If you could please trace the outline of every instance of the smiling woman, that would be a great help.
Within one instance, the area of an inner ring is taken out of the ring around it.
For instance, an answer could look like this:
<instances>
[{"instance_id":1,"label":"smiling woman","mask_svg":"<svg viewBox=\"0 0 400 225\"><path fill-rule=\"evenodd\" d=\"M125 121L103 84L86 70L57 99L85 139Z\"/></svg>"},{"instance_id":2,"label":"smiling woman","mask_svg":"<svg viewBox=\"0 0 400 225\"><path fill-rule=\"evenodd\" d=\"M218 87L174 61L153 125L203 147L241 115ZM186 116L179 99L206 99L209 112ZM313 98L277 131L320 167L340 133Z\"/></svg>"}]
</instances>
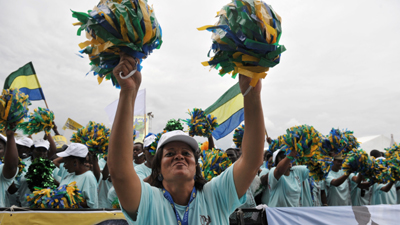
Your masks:
<instances>
[{"instance_id":1,"label":"smiling woman","mask_svg":"<svg viewBox=\"0 0 400 225\"><path fill-rule=\"evenodd\" d=\"M207 183L201 174L197 154L198 146L195 139L182 131L171 131L162 135L156 149L156 153L152 165L152 173L150 177L150 184L140 180L134 169L131 159L133 144L131 139L132 135L133 117L135 100L142 78L139 71L127 79L123 79L118 75L122 72L123 76L136 69L136 60L122 53L120 62L113 72L121 87L119 102L114 122L109 145L108 165L115 189L119 199L121 208L129 224L229 224L229 215L246 201L246 192L257 173L262 163L264 143L264 123L260 97L261 87L261 81L244 97L244 104L246 131L243 136L242 149L242 156L230 167L223 173ZM247 90L251 79L240 74L239 82L242 93Z\"/></svg>"}]
</instances>

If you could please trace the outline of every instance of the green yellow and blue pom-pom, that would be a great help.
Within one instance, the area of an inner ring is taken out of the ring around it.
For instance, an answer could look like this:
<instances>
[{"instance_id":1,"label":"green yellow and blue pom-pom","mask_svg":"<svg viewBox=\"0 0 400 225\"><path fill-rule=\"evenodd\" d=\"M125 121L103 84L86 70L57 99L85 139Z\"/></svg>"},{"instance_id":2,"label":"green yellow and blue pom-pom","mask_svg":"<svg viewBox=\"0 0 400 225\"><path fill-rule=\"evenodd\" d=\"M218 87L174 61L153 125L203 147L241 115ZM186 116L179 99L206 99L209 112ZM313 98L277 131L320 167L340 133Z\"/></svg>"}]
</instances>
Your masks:
<instances>
[{"instance_id":1,"label":"green yellow and blue pom-pom","mask_svg":"<svg viewBox=\"0 0 400 225\"><path fill-rule=\"evenodd\" d=\"M224 171L230 166L232 165L232 163L225 152L219 149L213 149L215 148L208 150L203 150L201 153L201 161L200 166L202 170L202 174L205 179L209 181L215 177L219 175Z\"/></svg>"},{"instance_id":2,"label":"green yellow and blue pom-pom","mask_svg":"<svg viewBox=\"0 0 400 225\"><path fill-rule=\"evenodd\" d=\"M164 133L166 133L165 129L163 132L161 132L156 135L156 139L154 140L150 146L149 151L152 154L150 155L155 155L157 148L158 143L161 137Z\"/></svg>"},{"instance_id":3,"label":"green yellow and blue pom-pom","mask_svg":"<svg viewBox=\"0 0 400 225\"><path fill-rule=\"evenodd\" d=\"M345 134L345 132L343 132L338 129L336 129L332 128L332 129L330 132L329 137L328 137L332 148L335 154L339 154L342 153L342 154L346 153L346 148L348 144L348 140Z\"/></svg>"},{"instance_id":4,"label":"green yellow and blue pom-pom","mask_svg":"<svg viewBox=\"0 0 400 225\"><path fill-rule=\"evenodd\" d=\"M164 129L163 130L167 132L176 130L180 130L184 131L182 130L184 129L180 121L180 119L176 120L174 119L170 119L167 123Z\"/></svg>"},{"instance_id":5,"label":"green yellow and blue pom-pom","mask_svg":"<svg viewBox=\"0 0 400 225\"><path fill-rule=\"evenodd\" d=\"M31 208L42 209L73 209L82 208L81 203L85 201L82 196L81 191L77 187L75 181L67 185L63 185L57 188L52 189L50 188L40 188L36 187L32 194L27 194L26 197L27 201Z\"/></svg>"},{"instance_id":6,"label":"green yellow and blue pom-pom","mask_svg":"<svg viewBox=\"0 0 400 225\"><path fill-rule=\"evenodd\" d=\"M390 175L390 180L394 182L400 180L400 146L399 144L395 144L389 148L385 149L386 150L385 155L386 160L388 163L388 168Z\"/></svg>"},{"instance_id":7,"label":"green yellow and blue pom-pom","mask_svg":"<svg viewBox=\"0 0 400 225\"><path fill-rule=\"evenodd\" d=\"M244 133L245 125L243 124L241 125L234 130L233 139L233 141L237 148L240 148L241 146Z\"/></svg>"},{"instance_id":8,"label":"green yellow and blue pom-pom","mask_svg":"<svg viewBox=\"0 0 400 225\"><path fill-rule=\"evenodd\" d=\"M10 125L15 124L17 125L23 122L24 118L28 116L28 106L32 104L29 99L29 96L24 94L24 93L19 91L19 89L7 89L3 91L0 97L0 121L1 133L6 129L11 129Z\"/></svg>"},{"instance_id":9,"label":"green yellow and blue pom-pom","mask_svg":"<svg viewBox=\"0 0 400 225\"><path fill-rule=\"evenodd\" d=\"M43 158L36 158L29 167L27 172L25 175L28 185L28 186L32 193L36 187L39 188L48 188L52 189L57 187L56 186L55 181L53 177L53 171L56 167L51 160Z\"/></svg>"},{"instance_id":10,"label":"green yellow and blue pom-pom","mask_svg":"<svg viewBox=\"0 0 400 225\"><path fill-rule=\"evenodd\" d=\"M342 153L346 154L348 152L352 151L354 149L358 149L360 147L360 143L358 142L356 136L355 138L354 133L355 132L346 130L346 131L343 132L348 141L344 152Z\"/></svg>"},{"instance_id":11,"label":"green yellow and blue pom-pom","mask_svg":"<svg viewBox=\"0 0 400 225\"><path fill-rule=\"evenodd\" d=\"M205 113L202 109L196 108L195 108L190 112L189 110L189 116L190 114L191 118L186 120L185 121L189 127L189 135L192 136L196 136L209 137L211 136L213 131L218 127L217 119L215 116L208 114L207 116Z\"/></svg>"},{"instance_id":12,"label":"green yellow and blue pom-pom","mask_svg":"<svg viewBox=\"0 0 400 225\"><path fill-rule=\"evenodd\" d=\"M317 150L322 147L322 143L321 136L317 130L313 127L308 125L300 125L302 126L297 126L287 129L283 139L284 141L284 148L283 148L287 155L293 151L297 151L297 160L303 160L303 158L310 158L315 154Z\"/></svg>"},{"instance_id":13,"label":"green yellow and blue pom-pom","mask_svg":"<svg viewBox=\"0 0 400 225\"><path fill-rule=\"evenodd\" d=\"M112 208L115 209L121 209L120 206L118 197L114 199L112 203Z\"/></svg>"},{"instance_id":14,"label":"green yellow and blue pom-pom","mask_svg":"<svg viewBox=\"0 0 400 225\"><path fill-rule=\"evenodd\" d=\"M87 146L89 151L90 151L96 154L107 154L108 152L109 138L111 132L110 129L105 126L101 123L96 123L92 121L90 121L86 126L79 129L72 136L70 141L76 143L81 143Z\"/></svg>"},{"instance_id":15,"label":"green yellow and blue pom-pom","mask_svg":"<svg viewBox=\"0 0 400 225\"><path fill-rule=\"evenodd\" d=\"M284 135L281 135L280 137L279 135L277 139L273 139L271 140L271 144L269 144L269 146L268 151L272 154L279 149L281 149L283 147L284 143Z\"/></svg>"},{"instance_id":16,"label":"green yellow and blue pom-pom","mask_svg":"<svg viewBox=\"0 0 400 225\"><path fill-rule=\"evenodd\" d=\"M138 59L141 61L146 58L152 53L154 49L160 49L162 42L162 30L155 16L153 8L147 4L147 0L101 0L99 4L92 10L87 13L72 11L72 16L80 22L73 24L80 26L77 33L80 37L82 31L86 31L88 40L78 45L82 49L80 53L88 54L90 61L91 69L97 77L99 84L105 79L108 80L112 79L113 86L120 87L116 79L112 73L112 71L119 62L121 52ZM137 65L138 72L141 70L141 66Z\"/></svg>"},{"instance_id":17,"label":"green yellow and blue pom-pom","mask_svg":"<svg viewBox=\"0 0 400 225\"><path fill-rule=\"evenodd\" d=\"M49 134L51 130L54 126L53 122L55 118L54 114L51 110L39 107L33 111L29 117L29 121L25 122L19 124L18 128L22 130L25 135L32 135L40 132L43 131L47 134Z\"/></svg>"},{"instance_id":18,"label":"green yellow and blue pom-pom","mask_svg":"<svg viewBox=\"0 0 400 225\"><path fill-rule=\"evenodd\" d=\"M226 5L218 12L217 16L219 20L216 25L204 26L197 29L200 30L207 30L213 33L211 50L213 51L214 55L210 60L202 63L205 66L210 66L217 69L221 68L218 73L223 76L227 73L231 74L234 79L238 73L252 78L250 85L254 87L260 78L265 78L266 74L270 67L276 66L280 61L280 54L286 50L284 46L279 44L282 31L281 24L281 17L268 5L262 1L258 0L234 0Z\"/></svg>"}]
</instances>

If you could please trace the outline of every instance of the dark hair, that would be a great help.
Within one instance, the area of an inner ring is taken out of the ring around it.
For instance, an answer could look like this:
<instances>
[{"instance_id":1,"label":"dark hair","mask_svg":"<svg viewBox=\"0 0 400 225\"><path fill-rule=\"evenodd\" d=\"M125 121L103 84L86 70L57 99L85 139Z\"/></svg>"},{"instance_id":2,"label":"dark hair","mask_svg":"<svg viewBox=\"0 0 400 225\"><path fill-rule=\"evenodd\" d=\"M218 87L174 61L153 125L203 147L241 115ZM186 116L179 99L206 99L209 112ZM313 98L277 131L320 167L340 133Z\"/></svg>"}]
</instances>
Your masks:
<instances>
[{"instance_id":1,"label":"dark hair","mask_svg":"<svg viewBox=\"0 0 400 225\"><path fill-rule=\"evenodd\" d=\"M84 164L85 164L86 158L87 157L81 158L83 157L72 156L68 156L71 157L73 159L77 159L79 163Z\"/></svg>"},{"instance_id":2,"label":"dark hair","mask_svg":"<svg viewBox=\"0 0 400 225\"><path fill-rule=\"evenodd\" d=\"M139 142L135 142L137 143L134 143L134 145L138 144L141 145L141 148L144 149L144 147L143 143Z\"/></svg>"},{"instance_id":3,"label":"dark hair","mask_svg":"<svg viewBox=\"0 0 400 225\"><path fill-rule=\"evenodd\" d=\"M150 176L149 183L153 186L159 188L163 188L162 181L158 181L158 177L161 171L161 162L163 154L163 147L161 147L161 148L157 150L152 162L152 172ZM196 189L202 191L203 187L207 182L207 180L202 176L202 172L198 163L199 156L195 153L197 152L191 148L191 149L194 154L196 165L195 185Z\"/></svg>"},{"instance_id":4,"label":"dark hair","mask_svg":"<svg viewBox=\"0 0 400 225\"><path fill-rule=\"evenodd\" d=\"M370 156L374 156L376 158L381 157L382 153L379 151L375 149L370 152Z\"/></svg>"},{"instance_id":5,"label":"dark hair","mask_svg":"<svg viewBox=\"0 0 400 225\"><path fill-rule=\"evenodd\" d=\"M239 158L239 154L237 150L235 149L237 148L229 148L225 150L225 152L229 151L233 151L235 154L237 158Z\"/></svg>"}]
</instances>

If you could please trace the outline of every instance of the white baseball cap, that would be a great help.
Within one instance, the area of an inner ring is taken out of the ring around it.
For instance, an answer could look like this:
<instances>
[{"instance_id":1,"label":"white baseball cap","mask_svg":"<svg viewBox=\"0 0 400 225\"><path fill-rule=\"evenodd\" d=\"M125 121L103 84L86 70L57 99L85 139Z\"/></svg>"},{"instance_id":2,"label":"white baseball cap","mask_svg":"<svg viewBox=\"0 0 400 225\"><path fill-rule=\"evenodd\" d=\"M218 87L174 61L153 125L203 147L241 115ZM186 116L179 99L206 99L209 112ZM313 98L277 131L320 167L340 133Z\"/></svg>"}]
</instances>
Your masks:
<instances>
[{"instance_id":1,"label":"white baseball cap","mask_svg":"<svg viewBox=\"0 0 400 225\"><path fill-rule=\"evenodd\" d=\"M50 145L49 141L41 139L37 139L39 140L35 140L34 143L34 147L37 148L42 147L47 149L45 150L49 150Z\"/></svg>"},{"instance_id":2,"label":"white baseball cap","mask_svg":"<svg viewBox=\"0 0 400 225\"><path fill-rule=\"evenodd\" d=\"M88 153L88 147L80 143L71 143L66 149L65 151L58 153L57 152L57 156L62 157L74 156L76 157L85 158L86 157Z\"/></svg>"},{"instance_id":3,"label":"white baseball cap","mask_svg":"<svg viewBox=\"0 0 400 225\"><path fill-rule=\"evenodd\" d=\"M144 147L148 147L149 146L155 141L156 137L157 136L153 134L149 136L144 139Z\"/></svg>"},{"instance_id":4,"label":"white baseball cap","mask_svg":"<svg viewBox=\"0 0 400 225\"><path fill-rule=\"evenodd\" d=\"M183 142L187 144L195 151L198 149L198 145L197 141L186 133L180 130L174 130L176 131L171 131L163 134L160 139L157 146L157 151L166 144L175 141L179 141Z\"/></svg>"},{"instance_id":5,"label":"white baseball cap","mask_svg":"<svg viewBox=\"0 0 400 225\"><path fill-rule=\"evenodd\" d=\"M5 141L3 142L7 143L7 139L4 135L0 134L0 140Z\"/></svg>"},{"instance_id":6,"label":"white baseball cap","mask_svg":"<svg viewBox=\"0 0 400 225\"><path fill-rule=\"evenodd\" d=\"M17 139L16 142L17 146L18 145L24 146L29 148L32 147L33 144L33 140L27 137L22 137L21 139Z\"/></svg>"},{"instance_id":7,"label":"white baseball cap","mask_svg":"<svg viewBox=\"0 0 400 225\"><path fill-rule=\"evenodd\" d=\"M273 164L274 162L275 164L276 158L278 154L281 150L282 149L277 149L277 150L273 152Z\"/></svg>"}]
</instances>

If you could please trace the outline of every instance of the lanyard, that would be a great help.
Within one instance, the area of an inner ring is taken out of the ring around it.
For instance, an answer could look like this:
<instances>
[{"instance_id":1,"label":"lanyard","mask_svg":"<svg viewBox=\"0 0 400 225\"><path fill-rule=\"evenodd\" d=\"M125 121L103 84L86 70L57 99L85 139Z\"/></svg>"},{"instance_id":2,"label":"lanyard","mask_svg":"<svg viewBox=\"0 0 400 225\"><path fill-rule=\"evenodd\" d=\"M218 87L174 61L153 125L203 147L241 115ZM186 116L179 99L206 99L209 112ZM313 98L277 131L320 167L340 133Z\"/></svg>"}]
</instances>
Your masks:
<instances>
[{"instance_id":1,"label":"lanyard","mask_svg":"<svg viewBox=\"0 0 400 225\"><path fill-rule=\"evenodd\" d=\"M196 192L197 192L195 187L193 187L193 189L191 193L189 202L186 208L184 216L183 221L181 220L180 216L175 208L175 205L173 201L172 197L168 191L164 189L163 190L164 197L168 200L171 205L173 209L176 214L176 218L177 218L178 225L188 225L189 206L192 201L193 201L196 196Z\"/></svg>"}]
</instances>

